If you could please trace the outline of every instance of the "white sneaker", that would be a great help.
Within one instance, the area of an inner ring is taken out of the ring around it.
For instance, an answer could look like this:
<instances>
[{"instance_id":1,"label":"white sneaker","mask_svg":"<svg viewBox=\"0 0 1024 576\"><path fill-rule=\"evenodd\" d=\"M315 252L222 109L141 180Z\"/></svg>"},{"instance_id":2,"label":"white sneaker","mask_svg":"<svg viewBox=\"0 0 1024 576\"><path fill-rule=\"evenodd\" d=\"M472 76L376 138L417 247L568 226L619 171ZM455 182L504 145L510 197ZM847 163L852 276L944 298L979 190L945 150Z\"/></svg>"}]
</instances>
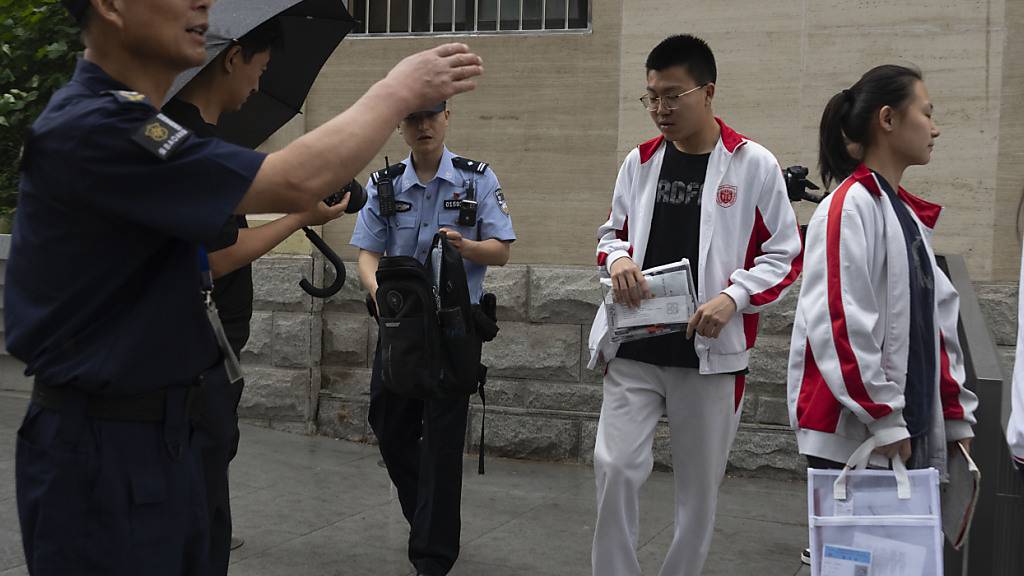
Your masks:
<instances>
[{"instance_id":1,"label":"white sneaker","mask_svg":"<svg viewBox=\"0 0 1024 576\"><path fill-rule=\"evenodd\" d=\"M811 562L811 556L810 549L806 547L801 553L800 558L802 564L810 566Z\"/></svg>"}]
</instances>

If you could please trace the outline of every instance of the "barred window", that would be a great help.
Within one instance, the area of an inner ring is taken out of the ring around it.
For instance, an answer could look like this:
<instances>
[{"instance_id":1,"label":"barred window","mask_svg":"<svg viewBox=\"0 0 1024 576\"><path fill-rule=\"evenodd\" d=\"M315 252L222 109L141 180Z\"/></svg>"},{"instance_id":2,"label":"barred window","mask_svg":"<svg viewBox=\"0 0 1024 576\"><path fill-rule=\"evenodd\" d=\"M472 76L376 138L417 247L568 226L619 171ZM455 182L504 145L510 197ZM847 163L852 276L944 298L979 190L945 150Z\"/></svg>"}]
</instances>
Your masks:
<instances>
[{"instance_id":1,"label":"barred window","mask_svg":"<svg viewBox=\"0 0 1024 576\"><path fill-rule=\"evenodd\" d=\"M588 30L590 26L590 0L345 0L349 11L357 22L352 34L369 35L398 35L526 33Z\"/></svg>"}]
</instances>

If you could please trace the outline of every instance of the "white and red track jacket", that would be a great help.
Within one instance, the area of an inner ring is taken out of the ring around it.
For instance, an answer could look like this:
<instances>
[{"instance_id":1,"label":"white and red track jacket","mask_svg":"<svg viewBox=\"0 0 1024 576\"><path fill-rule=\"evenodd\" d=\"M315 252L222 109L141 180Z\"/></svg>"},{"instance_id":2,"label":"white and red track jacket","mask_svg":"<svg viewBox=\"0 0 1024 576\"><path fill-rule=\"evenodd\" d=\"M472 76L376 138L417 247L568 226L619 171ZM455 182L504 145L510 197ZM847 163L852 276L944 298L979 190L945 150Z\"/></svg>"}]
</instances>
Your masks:
<instances>
[{"instance_id":1,"label":"white and red track jacket","mask_svg":"<svg viewBox=\"0 0 1024 576\"><path fill-rule=\"evenodd\" d=\"M1017 342L1012 385L1012 405L1009 425L1007 431L1007 438L1012 455L1018 466L1024 467L1024 289L1019 289L1018 325ZM1024 253L1022 253L1021 286L1024 286Z\"/></svg>"},{"instance_id":2,"label":"white and red track jacket","mask_svg":"<svg viewBox=\"0 0 1024 576\"><path fill-rule=\"evenodd\" d=\"M791 342L788 375L788 409L801 453L845 463L856 448L871 435L884 445L909 437L903 413L909 346L910 301L908 257L903 233L894 209L873 173L862 165L819 205L810 221L806 235L803 278ZM914 216L925 240L934 273L935 306L936 404L929 444L931 464L944 473L947 442L971 437L977 398L964 387L965 371L957 331L960 296L937 264L929 241L942 208L899 189L898 194Z\"/></svg>"},{"instance_id":3,"label":"white and red track jacket","mask_svg":"<svg viewBox=\"0 0 1024 576\"><path fill-rule=\"evenodd\" d=\"M745 138L718 119L722 134L710 156L701 198L700 256L696 279L699 305L724 292L735 301L738 312L721 331L717 340L696 335L695 346L702 374L728 373L742 370L748 367L748 352L756 337L759 310L778 300L799 275L801 268L801 242L796 218L788 199L782 172L776 159L767 149ZM627 155L617 176L609 219L598 229L597 263L608 270L617 258L631 257L642 269L654 211L657 185L667 144L662 136L642 144ZM609 360L615 357L618 345L611 342L604 307L600 307L592 327L589 340L591 369L602 358Z\"/></svg>"}]
</instances>

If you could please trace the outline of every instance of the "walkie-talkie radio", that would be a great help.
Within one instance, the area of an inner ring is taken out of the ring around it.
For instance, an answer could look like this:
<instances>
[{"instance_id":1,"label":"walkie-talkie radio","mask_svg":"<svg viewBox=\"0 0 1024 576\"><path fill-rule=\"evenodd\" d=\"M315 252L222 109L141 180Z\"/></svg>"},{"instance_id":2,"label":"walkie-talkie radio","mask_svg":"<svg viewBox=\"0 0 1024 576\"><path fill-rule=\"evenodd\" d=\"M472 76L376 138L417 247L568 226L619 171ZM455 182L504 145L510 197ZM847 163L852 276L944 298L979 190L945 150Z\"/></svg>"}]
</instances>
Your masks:
<instances>
[{"instance_id":1,"label":"walkie-talkie radio","mask_svg":"<svg viewBox=\"0 0 1024 576\"><path fill-rule=\"evenodd\" d=\"M380 216L387 218L395 215L397 211L396 208L395 194L390 172L390 164L386 155L385 158L385 168L382 173L377 182L377 186Z\"/></svg>"},{"instance_id":2,"label":"walkie-talkie radio","mask_svg":"<svg viewBox=\"0 0 1024 576\"><path fill-rule=\"evenodd\" d=\"M459 211L458 223L460 226L471 227L476 225L478 205L475 199L475 180L470 180L466 189L466 197L461 201Z\"/></svg>"}]
</instances>

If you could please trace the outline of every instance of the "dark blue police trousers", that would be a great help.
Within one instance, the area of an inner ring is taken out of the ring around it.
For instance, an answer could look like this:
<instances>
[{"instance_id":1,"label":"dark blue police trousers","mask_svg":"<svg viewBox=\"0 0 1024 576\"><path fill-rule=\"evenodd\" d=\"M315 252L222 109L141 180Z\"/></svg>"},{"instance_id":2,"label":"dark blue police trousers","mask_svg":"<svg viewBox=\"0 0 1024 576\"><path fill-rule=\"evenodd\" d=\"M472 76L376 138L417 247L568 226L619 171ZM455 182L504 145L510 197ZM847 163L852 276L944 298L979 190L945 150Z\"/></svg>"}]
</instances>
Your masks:
<instances>
[{"instance_id":1,"label":"dark blue police trousers","mask_svg":"<svg viewBox=\"0 0 1024 576\"><path fill-rule=\"evenodd\" d=\"M88 416L84 399L64 405L59 412L31 403L17 436L16 461L16 491L19 518L28 571L34 576L104 575L201 576L208 574L208 523L199 443L194 441L183 388L168 395L168 417L162 422L100 420Z\"/></svg>"},{"instance_id":2,"label":"dark blue police trousers","mask_svg":"<svg viewBox=\"0 0 1024 576\"><path fill-rule=\"evenodd\" d=\"M371 379L371 397L368 420L375 434L390 477L397 489L403 513L410 525L408 556L418 572L432 576L443 576L451 570L459 554L461 523L461 496L464 450L468 412L468 396L440 399L422 400L400 396L385 388L383 382L379 346Z\"/></svg>"}]
</instances>

